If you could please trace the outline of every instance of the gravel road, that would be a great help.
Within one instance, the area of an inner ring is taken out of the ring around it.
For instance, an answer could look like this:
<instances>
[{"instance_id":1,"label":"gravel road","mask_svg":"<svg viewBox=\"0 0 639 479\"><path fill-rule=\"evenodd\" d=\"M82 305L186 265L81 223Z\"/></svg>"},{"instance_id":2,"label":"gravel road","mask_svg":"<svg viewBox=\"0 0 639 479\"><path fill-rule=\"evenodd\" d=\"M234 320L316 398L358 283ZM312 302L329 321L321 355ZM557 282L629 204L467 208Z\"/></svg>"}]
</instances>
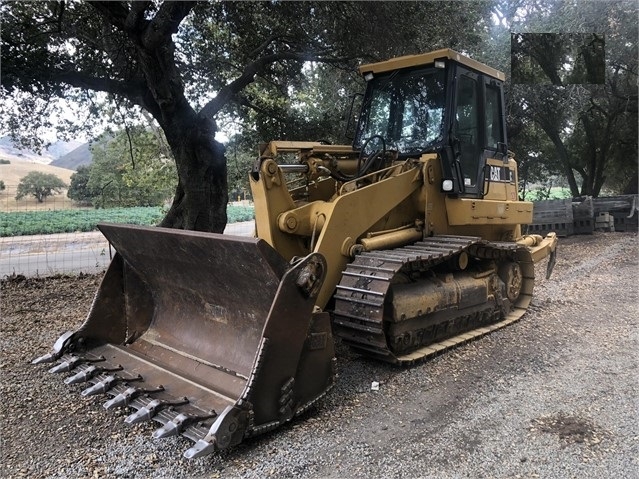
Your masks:
<instances>
[{"instance_id":1,"label":"gravel road","mask_svg":"<svg viewBox=\"0 0 639 479\"><path fill-rule=\"evenodd\" d=\"M180 456L191 443L181 438L154 440L149 436L156 426L145 424L128 428L123 422L124 415L103 410L104 397L85 399L78 394L83 386L68 386L41 366L30 366L29 361L47 351L61 332L78 326L86 314L99 280L96 276L20 279L2 282L0 383L1 463L3 477L108 478L323 477L533 478L639 478L638 284L639 280L637 235L629 233L597 233L591 236L576 236L561 240L557 265L550 281L539 279L531 308L520 322L406 370L360 358L338 343L338 386L303 417L274 432L249 441L227 452L189 461ZM543 279L545 263L537 266L537 276ZM380 381L379 391L371 391L371 381Z\"/></svg>"}]
</instances>

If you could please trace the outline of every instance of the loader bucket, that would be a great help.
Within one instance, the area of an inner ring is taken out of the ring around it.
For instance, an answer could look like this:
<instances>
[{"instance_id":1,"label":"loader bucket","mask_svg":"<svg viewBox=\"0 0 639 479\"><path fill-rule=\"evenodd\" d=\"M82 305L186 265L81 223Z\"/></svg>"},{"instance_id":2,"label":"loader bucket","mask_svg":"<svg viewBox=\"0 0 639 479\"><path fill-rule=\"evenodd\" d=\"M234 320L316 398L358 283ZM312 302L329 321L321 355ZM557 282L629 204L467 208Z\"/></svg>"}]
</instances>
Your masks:
<instances>
[{"instance_id":1,"label":"loader bucket","mask_svg":"<svg viewBox=\"0 0 639 479\"><path fill-rule=\"evenodd\" d=\"M112 397L104 407L130 406L137 410L124 421L132 424L151 418L164 425L154 433L154 437L181 434L197 443L184 454L193 458L237 444L245 437L275 428L303 411L329 389L334 380L334 351L328 314L314 310L315 298L325 277L326 263L322 255L315 253L289 264L270 245L259 239L161 228L100 224L100 229L117 252L103 279L86 320L78 330L61 335L50 354L37 359L34 363L59 361L52 372L72 372L66 383L88 381L92 385L81 393L87 395L106 393Z\"/></svg>"}]
</instances>

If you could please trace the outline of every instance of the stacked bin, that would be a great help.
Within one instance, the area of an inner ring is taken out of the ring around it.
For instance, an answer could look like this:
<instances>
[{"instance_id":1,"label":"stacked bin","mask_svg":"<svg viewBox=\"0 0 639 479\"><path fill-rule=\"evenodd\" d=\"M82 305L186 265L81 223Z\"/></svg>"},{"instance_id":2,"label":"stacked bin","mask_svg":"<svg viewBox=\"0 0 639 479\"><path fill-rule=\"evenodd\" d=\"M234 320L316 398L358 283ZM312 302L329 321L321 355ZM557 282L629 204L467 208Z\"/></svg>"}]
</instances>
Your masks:
<instances>
[{"instance_id":1,"label":"stacked bin","mask_svg":"<svg viewBox=\"0 0 639 479\"><path fill-rule=\"evenodd\" d=\"M547 200L535 202L533 212L533 224L523 226L524 233L545 235L549 232L556 232L558 236L569 236L575 234L591 234L595 231L614 232L639 231L639 194L596 198L588 196L562 200Z\"/></svg>"},{"instance_id":2,"label":"stacked bin","mask_svg":"<svg viewBox=\"0 0 639 479\"><path fill-rule=\"evenodd\" d=\"M574 233L572 199L564 199L562 200L547 200L535 202L533 210L533 223L527 227L528 234L538 234L544 236L550 232L554 232L559 236L570 236Z\"/></svg>"},{"instance_id":3,"label":"stacked bin","mask_svg":"<svg viewBox=\"0 0 639 479\"><path fill-rule=\"evenodd\" d=\"M606 212L600 212L595 218L595 230L599 231L608 232L615 232L615 226L614 217L610 213Z\"/></svg>"},{"instance_id":4,"label":"stacked bin","mask_svg":"<svg viewBox=\"0 0 639 479\"><path fill-rule=\"evenodd\" d=\"M573 220L573 228L574 234L592 234L595 228L593 198L589 196L582 198L576 198L572 200Z\"/></svg>"},{"instance_id":5,"label":"stacked bin","mask_svg":"<svg viewBox=\"0 0 639 479\"><path fill-rule=\"evenodd\" d=\"M610 215L611 224L614 224L614 231L622 232L638 230L639 206L639 199L638 195L621 195L623 196L606 197L593 199L594 216L602 221L605 217L604 212Z\"/></svg>"}]
</instances>

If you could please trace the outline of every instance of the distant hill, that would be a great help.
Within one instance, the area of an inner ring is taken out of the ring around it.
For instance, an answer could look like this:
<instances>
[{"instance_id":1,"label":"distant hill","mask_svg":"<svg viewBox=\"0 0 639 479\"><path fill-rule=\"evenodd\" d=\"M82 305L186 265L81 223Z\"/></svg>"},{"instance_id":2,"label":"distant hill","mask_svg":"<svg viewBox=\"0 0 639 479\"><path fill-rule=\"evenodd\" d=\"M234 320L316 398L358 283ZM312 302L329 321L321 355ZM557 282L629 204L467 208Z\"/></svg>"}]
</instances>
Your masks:
<instances>
[{"instance_id":1,"label":"distant hill","mask_svg":"<svg viewBox=\"0 0 639 479\"><path fill-rule=\"evenodd\" d=\"M54 160L58 159L73 151L84 144L84 142L73 140L67 142L61 141L57 141L51 144L46 150L47 153L51 155Z\"/></svg>"},{"instance_id":2,"label":"distant hill","mask_svg":"<svg viewBox=\"0 0 639 479\"><path fill-rule=\"evenodd\" d=\"M12 142L10 136L2 136L0 139L0 156L9 160L13 159L44 164L48 164L57 159L78 148L83 143L75 140L67 142L61 141L57 141L53 143L45 150L40 153L26 149L21 149Z\"/></svg>"},{"instance_id":3,"label":"distant hill","mask_svg":"<svg viewBox=\"0 0 639 479\"><path fill-rule=\"evenodd\" d=\"M11 164L0 164L0 179L3 180L7 189L0 194L7 194L13 197L18 184L22 178L32 171L38 171L49 174L54 174L64 181L68 185L70 182L70 178L74 171L36 162L20 161L11 161Z\"/></svg>"},{"instance_id":4,"label":"distant hill","mask_svg":"<svg viewBox=\"0 0 639 479\"><path fill-rule=\"evenodd\" d=\"M84 143L66 154L51 162L51 165L76 171L79 166L92 164L92 154L89 148L89 143Z\"/></svg>"}]
</instances>

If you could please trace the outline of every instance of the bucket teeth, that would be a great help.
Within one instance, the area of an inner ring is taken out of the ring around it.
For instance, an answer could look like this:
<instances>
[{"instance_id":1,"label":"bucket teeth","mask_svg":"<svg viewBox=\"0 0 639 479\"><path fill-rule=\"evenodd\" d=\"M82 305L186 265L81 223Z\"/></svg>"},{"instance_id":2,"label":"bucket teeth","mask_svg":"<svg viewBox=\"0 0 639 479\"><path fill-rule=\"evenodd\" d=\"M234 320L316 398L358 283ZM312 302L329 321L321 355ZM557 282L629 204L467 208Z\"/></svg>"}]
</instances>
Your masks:
<instances>
[{"instance_id":1,"label":"bucket teeth","mask_svg":"<svg viewBox=\"0 0 639 479\"><path fill-rule=\"evenodd\" d=\"M72 370L80 364L97 362L101 361L105 361L104 355L97 358L89 358L77 356L74 356L69 359L58 364L49 369L49 372L54 373L70 372Z\"/></svg>"},{"instance_id":2,"label":"bucket teeth","mask_svg":"<svg viewBox=\"0 0 639 479\"><path fill-rule=\"evenodd\" d=\"M125 423L131 425L145 421L150 420L158 412L159 408L162 404L162 401L157 399L151 401L145 406L139 409L134 413L130 415L125 419Z\"/></svg>"},{"instance_id":3,"label":"bucket teeth","mask_svg":"<svg viewBox=\"0 0 639 479\"><path fill-rule=\"evenodd\" d=\"M189 425L187 424L194 422L197 418L193 418L186 414L180 414L168 422L162 427L156 430L152 435L153 438L163 438L177 435Z\"/></svg>"},{"instance_id":4,"label":"bucket teeth","mask_svg":"<svg viewBox=\"0 0 639 479\"><path fill-rule=\"evenodd\" d=\"M87 388L82 391L81 394L83 396L90 396L100 394L104 394L114 386L117 382L123 380L115 375L109 375L109 376Z\"/></svg>"},{"instance_id":5,"label":"bucket teeth","mask_svg":"<svg viewBox=\"0 0 639 479\"><path fill-rule=\"evenodd\" d=\"M197 458L211 454L215 449L215 443L211 442L201 439L196 442L192 447L185 451L184 457L188 459Z\"/></svg>"},{"instance_id":6,"label":"bucket teeth","mask_svg":"<svg viewBox=\"0 0 639 479\"><path fill-rule=\"evenodd\" d=\"M149 402L146 406L142 407L125 419L125 424L131 425L146 421L151 419L162 409L166 407L182 405L188 403L188 399L184 398L184 400L178 401L169 401L156 399Z\"/></svg>"},{"instance_id":7,"label":"bucket teeth","mask_svg":"<svg viewBox=\"0 0 639 479\"><path fill-rule=\"evenodd\" d=\"M103 407L108 410L118 407L124 407L128 405L134 398L143 393L142 390L138 389L134 387L130 387L123 392L117 395L104 403Z\"/></svg>"},{"instance_id":8,"label":"bucket teeth","mask_svg":"<svg viewBox=\"0 0 639 479\"><path fill-rule=\"evenodd\" d=\"M58 359L55 354L49 353L46 354L37 358L33 360L31 364L35 364L33 365L44 363L51 363Z\"/></svg>"},{"instance_id":9,"label":"bucket teeth","mask_svg":"<svg viewBox=\"0 0 639 479\"><path fill-rule=\"evenodd\" d=\"M108 391L118 383L121 382L138 381L142 380L142 376L138 375L137 377L131 378L125 378L118 376L114 375L110 375L92 385L81 392L82 396L88 396L106 393Z\"/></svg>"},{"instance_id":10,"label":"bucket teeth","mask_svg":"<svg viewBox=\"0 0 639 479\"><path fill-rule=\"evenodd\" d=\"M95 376L103 372L112 372L119 371L123 369L121 366L114 368L108 368L100 367L92 365L88 367L74 375L69 377L64 380L65 384L76 384L81 382L85 382L89 380Z\"/></svg>"},{"instance_id":11,"label":"bucket teeth","mask_svg":"<svg viewBox=\"0 0 639 479\"><path fill-rule=\"evenodd\" d=\"M124 407L129 405L134 399L143 394L148 394L156 392L164 391L164 386L159 386L158 388L150 390L132 387L127 388L126 390L109 400L104 403L103 407L108 410L118 407Z\"/></svg>"},{"instance_id":12,"label":"bucket teeth","mask_svg":"<svg viewBox=\"0 0 639 479\"><path fill-rule=\"evenodd\" d=\"M90 366L83 370L79 372L74 375L69 377L64 380L65 384L74 384L87 381L100 372L96 366Z\"/></svg>"},{"instance_id":13,"label":"bucket teeth","mask_svg":"<svg viewBox=\"0 0 639 479\"><path fill-rule=\"evenodd\" d=\"M178 435L193 423L207 419L215 416L215 413L207 415L192 415L181 413L174 417L172 420L167 422L164 426L156 430L152 435L152 437L158 439Z\"/></svg>"},{"instance_id":14,"label":"bucket teeth","mask_svg":"<svg viewBox=\"0 0 639 479\"><path fill-rule=\"evenodd\" d=\"M55 361L61 357L68 346L74 339L74 333L70 331L67 331L57 339L50 353L44 355L37 358L32 361L32 364L51 363Z\"/></svg>"}]
</instances>

